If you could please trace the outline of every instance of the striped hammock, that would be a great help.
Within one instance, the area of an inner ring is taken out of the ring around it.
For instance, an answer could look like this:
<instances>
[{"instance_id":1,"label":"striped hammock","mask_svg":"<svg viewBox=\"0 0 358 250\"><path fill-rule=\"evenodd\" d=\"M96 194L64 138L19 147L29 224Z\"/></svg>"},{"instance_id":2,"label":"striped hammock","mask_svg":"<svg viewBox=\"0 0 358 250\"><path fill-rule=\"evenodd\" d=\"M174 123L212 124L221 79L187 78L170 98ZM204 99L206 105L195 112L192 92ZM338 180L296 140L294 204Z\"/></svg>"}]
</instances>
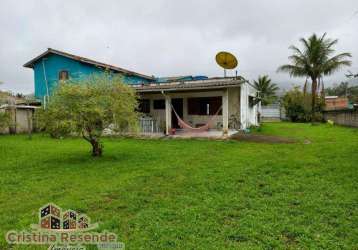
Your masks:
<instances>
[{"instance_id":1,"label":"striped hammock","mask_svg":"<svg viewBox=\"0 0 358 250\"><path fill-rule=\"evenodd\" d=\"M172 104L171 106L172 110L173 110L175 115L177 118L179 127L186 130L196 132L201 132L208 131L210 127L214 121L214 119L219 113L222 108L222 106L218 109L216 113L211 117L205 125L198 127L197 128L193 127L185 122L180 117L177 113Z\"/></svg>"}]
</instances>

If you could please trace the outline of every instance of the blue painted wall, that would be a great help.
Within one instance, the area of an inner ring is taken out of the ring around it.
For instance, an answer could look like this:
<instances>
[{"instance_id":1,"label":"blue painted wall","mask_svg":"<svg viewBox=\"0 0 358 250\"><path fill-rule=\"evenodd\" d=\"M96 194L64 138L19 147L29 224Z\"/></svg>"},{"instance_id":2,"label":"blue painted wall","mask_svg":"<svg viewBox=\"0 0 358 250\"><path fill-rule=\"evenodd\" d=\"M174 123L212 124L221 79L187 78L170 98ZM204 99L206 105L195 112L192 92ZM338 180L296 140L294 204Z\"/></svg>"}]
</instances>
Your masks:
<instances>
[{"instance_id":1,"label":"blue painted wall","mask_svg":"<svg viewBox=\"0 0 358 250\"><path fill-rule=\"evenodd\" d=\"M34 64L34 71L35 93L35 97L41 100L46 96L46 89L45 74L47 79L49 90L49 94L51 95L56 87L58 83L59 71L65 70L69 72L69 77L73 79L79 79L87 76L93 74L103 73L103 69L97 67L93 65L83 63L60 55L54 54L50 54L45 58L41 59ZM124 82L128 84L133 84L146 83L150 81L150 80L137 76L124 76Z\"/></svg>"}]
</instances>

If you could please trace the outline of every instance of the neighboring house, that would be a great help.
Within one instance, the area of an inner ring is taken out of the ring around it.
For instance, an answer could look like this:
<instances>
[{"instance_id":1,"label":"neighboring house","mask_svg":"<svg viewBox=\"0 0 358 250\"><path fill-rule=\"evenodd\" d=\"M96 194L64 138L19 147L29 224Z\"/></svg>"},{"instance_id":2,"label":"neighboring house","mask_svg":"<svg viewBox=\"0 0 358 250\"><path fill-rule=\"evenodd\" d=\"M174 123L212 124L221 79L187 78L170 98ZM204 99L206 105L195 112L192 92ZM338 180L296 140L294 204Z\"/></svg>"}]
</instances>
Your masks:
<instances>
[{"instance_id":1,"label":"neighboring house","mask_svg":"<svg viewBox=\"0 0 358 250\"><path fill-rule=\"evenodd\" d=\"M150 125L146 132L156 132L163 131L167 134L173 133L173 128L179 128L177 116L184 122L192 127L209 126L211 130L223 131L224 135L233 130L245 129L253 125L258 126L258 107L257 90L242 77L228 78L209 78L205 76L189 76L157 78L137 73L120 68L56 50L48 49L49 50L24 65L26 67L33 68L35 75L35 97L45 100L45 96L51 94L58 81L63 79L84 77L94 73L99 73L107 70L124 75L124 82L135 88L140 97L140 110Z\"/></svg>"},{"instance_id":2,"label":"neighboring house","mask_svg":"<svg viewBox=\"0 0 358 250\"><path fill-rule=\"evenodd\" d=\"M346 97L330 96L326 96L325 99L325 110L335 110L350 109L354 107L349 103L349 99Z\"/></svg>"}]
</instances>

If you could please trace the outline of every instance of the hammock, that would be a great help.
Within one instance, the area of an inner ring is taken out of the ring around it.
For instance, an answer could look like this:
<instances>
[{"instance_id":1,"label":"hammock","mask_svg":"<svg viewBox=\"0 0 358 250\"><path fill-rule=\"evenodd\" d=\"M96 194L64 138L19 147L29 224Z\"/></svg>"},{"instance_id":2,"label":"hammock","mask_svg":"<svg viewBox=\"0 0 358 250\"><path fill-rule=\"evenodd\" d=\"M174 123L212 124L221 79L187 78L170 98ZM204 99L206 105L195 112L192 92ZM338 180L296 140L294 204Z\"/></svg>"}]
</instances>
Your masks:
<instances>
[{"instance_id":1,"label":"hammock","mask_svg":"<svg viewBox=\"0 0 358 250\"><path fill-rule=\"evenodd\" d=\"M179 127L183 129L189 130L197 132L201 132L208 131L210 126L212 123L214 119L218 114L222 108L222 106L218 109L216 113L211 117L205 125L195 128L188 124L183 121L177 113L174 108L172 104L171 106L172 108L176 117L177 117Z\"/></svg>"}]
</instances>

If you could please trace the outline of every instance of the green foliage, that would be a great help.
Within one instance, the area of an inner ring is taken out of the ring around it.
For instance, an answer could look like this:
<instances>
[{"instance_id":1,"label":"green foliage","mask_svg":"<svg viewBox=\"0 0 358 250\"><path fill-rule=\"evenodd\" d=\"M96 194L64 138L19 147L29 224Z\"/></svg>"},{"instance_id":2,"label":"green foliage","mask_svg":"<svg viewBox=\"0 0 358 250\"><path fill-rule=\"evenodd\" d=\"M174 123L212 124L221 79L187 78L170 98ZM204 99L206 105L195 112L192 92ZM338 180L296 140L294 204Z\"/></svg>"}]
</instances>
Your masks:
<instances>
[{"instance_id":1,"label":"green foliage","mask_svg":"<svg viewBox=\"0 0 358 250\"><path fill-rule=\"evenodd\" d=\"M11 93L2 91L0 89L0 104L4 104L8 103L8 99L11 97Z\"/></svg>"},{"instance_id":2,"label":"green foliage","mask_svg":"<svg viewBox=\"0 0 358 250\"><path fill-rule=\"evenodd\" d=\"M341 82L340 84L326 89L325 91L327 95L338 96L346 96L351 102L356 103L358 102L358 86L349 86L349 83L347 82Z\"/></svg>"},{"instance_id":3,"label":"green foliage","mask_svg":"<svg viewBox=\"0 0 358 250\"><path fill-rule=\"evenodd\" d=\"M6 128L10 126L11 122L10 115L8 112L2 112L0 109L0 133L1 131L1 130Z\"/></svg>"},{"instance_id":4,"label":"green foliage","mask_svg":"<svg viewBox=\"0 0 358 250\"><path fill-rule=\"evenodd\" d=\"M327 87L325 91L327 95L340 96L348 96L349 94L349 83L347 82L341 82L339 85L328 88Z\"/></svg>"},{"instance_id":5,"label":"green foliage","mask_svg":"<svg viewBox=\"0 0 358 250\"><path fill-rule=\"evenodd\" d=\"M316 95L317 97L318 86L323 76L330 75L336 72L345 66L351 66L351 61L347 59L351 57L351 53L344 53L333 55L335 51L334 47L339 41L326 38L326 33L319 37L315 33L307 39L303 38L299 39L303 46L302 50L295 46L289 46L293 53L289 58L291 64L282 65L278 69L278 71L287 72L292 76L297 77L308 77L312 79L311 90L311 94L312 104L311 108L314 113ZM324 88L322 83L320 88Z\"/></svg>"},{"instance_id":6,"label":"green foliage","mask_svg":"<svg viewBox=\"0 0 358 250\"><path fill-rule=\"evenodd\" d=\"M259 76L259 77L257 81L255 79L254 84L255 88L260 91L260 94L262 105L266 105L271 103L275 101L275 99L277 99L276 93L279 88L278 87L275 83L271 83L271 79L266 75L262 76Z\"/></svg>"},{"instance_id":7,"label":"green foliage","mask_svg":"<svg viewBox=\"0 0 358 250\"><path fill-rule=\"evenodd\" d=\"M135 110L137 106L137 102L136 95L133 89L123 83L121 78L107 74L102 75L94 75L79 81L68 81L59 84L59 86L51 97L48 106L43 110L37 113L38 121L41 128L55 137L67 136L72 134L79 135L92 144L93 149L92 153L94 156L102 154L102 145L99 141L104 129L109 127L116 132L127 131L135 131L137 122L137 114Z\"/></svg>"},{"instance_id":8,"label":"green foliage","mask_svg":"<svg viewBox=\"0 0 358 250\"><path fill-rule=\"evenodd\" d=\"M286 115L291 121L296 122L322 121L322 116L320 112L316 112L312 114L311 107L311 95L303 93L297 85L296 87L286 93L283 98L283 105L286 111ZM321 110L324 104L323 100L319 99L319 101L315 104L317 105L316 110Z\"/></svg>"},{"instance_id":9,"label":"green foliage","mask_svg":"<svg viewBox=\"0 0 358 250\"><path fill-rule=\"evenodd\" d=\"M264 123L259 134L293 138L299 142L288 144L274 144L232 141L198 140L151 140L103 138L107 150L101 159L89 158L86 145L78 138L65 138L60 142L41 135L34 135L30 142L26 135L0 136L0 222L0 249L25 250L47 250L49 246L7 245L4 235L10 230L30 230L30 225L38 222L38 208L50 201L65 209L72 209L88 215L93 223L100 223L99 231L107 230L118 235L118 239L126 244L126 249L154 249L159 250L214 249L356 249L358 244L357 234L358 226L357 221L358 179L357 162L358 134L356 129L321 124L316 127L306 123Z\"/></svg>"}]
</instances>

